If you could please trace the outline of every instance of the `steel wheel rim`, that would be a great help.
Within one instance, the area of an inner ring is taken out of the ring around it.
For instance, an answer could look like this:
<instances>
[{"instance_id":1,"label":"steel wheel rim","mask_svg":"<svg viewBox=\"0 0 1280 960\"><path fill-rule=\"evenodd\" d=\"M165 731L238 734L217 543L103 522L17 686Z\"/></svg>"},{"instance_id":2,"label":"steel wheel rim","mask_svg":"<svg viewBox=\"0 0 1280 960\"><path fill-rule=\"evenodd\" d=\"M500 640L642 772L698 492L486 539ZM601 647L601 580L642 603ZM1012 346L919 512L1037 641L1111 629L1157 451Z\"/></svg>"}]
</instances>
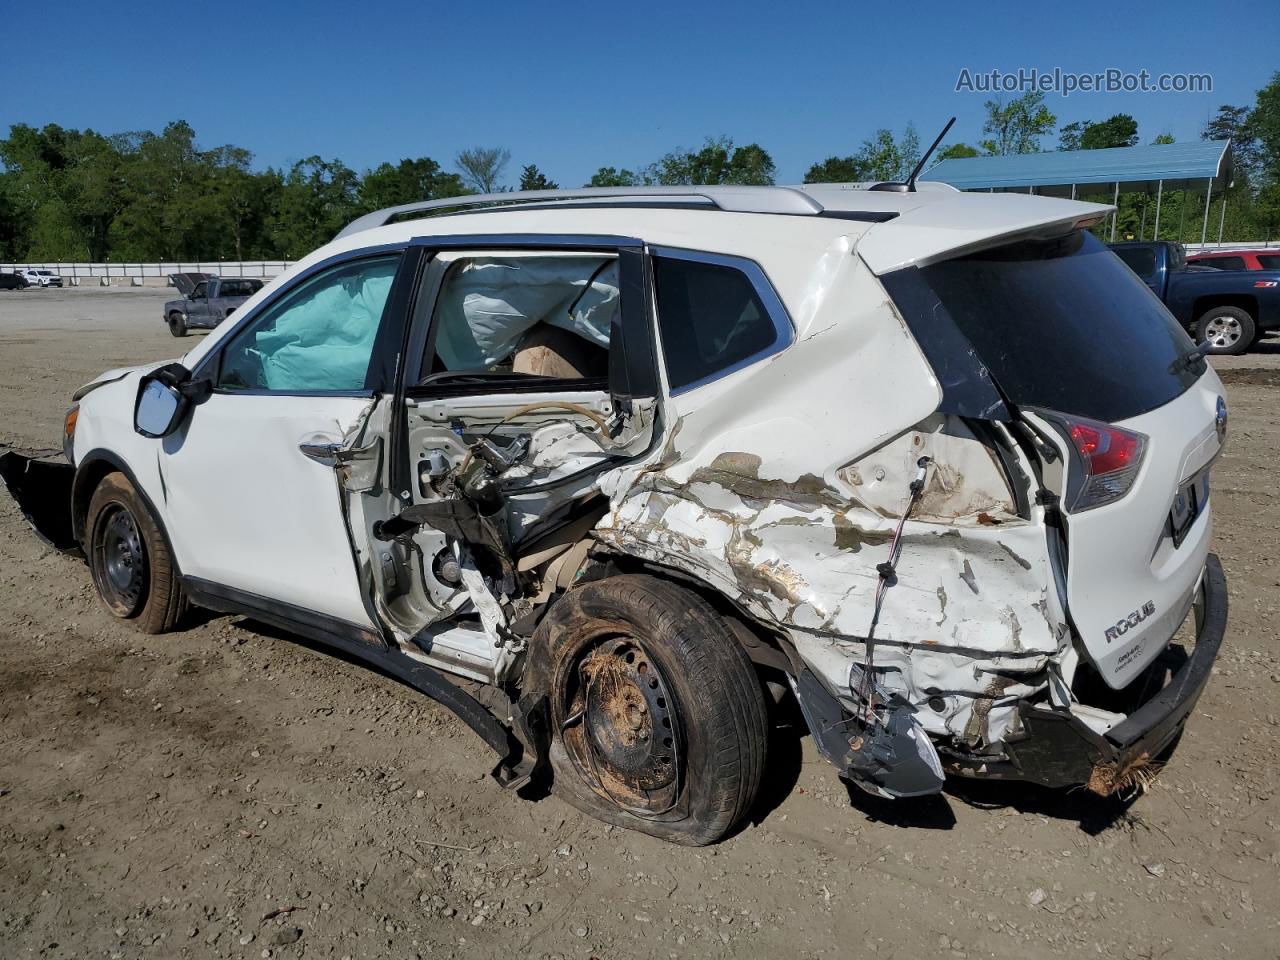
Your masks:
<instances>
[{"instance_id":1,"label":"steel wheel rim","mask_svg":"<svg viewBox=\"0 0 1280 960\"><path fill-rule=\"evenodd\" d=\"M606 638L586 648L576 660L564 694L565 719L560 728L567 755L585 782L595 791L622 808L641 816L656 816L671 810L678 797L685 763L678 711L664 675L638 640L628 636Z\"/></svg>"},{"instance_id":2,"label":"steel wheel rim","mask_svg":"<svg viewBox=\"0 0 1280 960\"><path fill-rule=\"evenodd\" d=\"M121 504L111 504L100 516L96 525L93 550L95 558L94 572L99 591L110 606L126 616L134 614L141 605L147 580L147 554L137 522L130 511Z\"/></svg>"},{"instance_id":3,"label":"steel wheel rim","mask_svg":"<svg viewBox=\"0 0 1280 960\"><path fill-rule=\"evenodd\" d=\"M1215 317L1206 325L1205 338L1210 344L1216 347L1232 347L1240 340L1243 333L1240 322L1232 317Z\"/></svg>"}]
</instances>

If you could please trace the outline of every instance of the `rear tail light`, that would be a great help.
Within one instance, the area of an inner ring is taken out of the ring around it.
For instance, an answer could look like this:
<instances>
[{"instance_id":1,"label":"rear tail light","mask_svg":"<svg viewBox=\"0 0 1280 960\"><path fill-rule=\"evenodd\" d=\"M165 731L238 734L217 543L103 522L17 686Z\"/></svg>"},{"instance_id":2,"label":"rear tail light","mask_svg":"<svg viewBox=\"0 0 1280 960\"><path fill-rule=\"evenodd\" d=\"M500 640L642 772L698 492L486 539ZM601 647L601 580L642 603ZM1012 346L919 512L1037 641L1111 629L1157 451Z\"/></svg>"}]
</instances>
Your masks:
<instances>
[{"instance_id":1,"label":"rear tail light","mask_svg":"<svg viewBox=\"0 0 1280 960\"><path fill-rule=\"evenodd\" d=\"M1128 493L1140 469L1147 445L1147 436L1102 422L1060 415L1051 417L1070 442L1074 469L1069 472L1065 505L1068 511L1077 512L1090 509L1116 501Z\"/></svg>"}]
</instances>

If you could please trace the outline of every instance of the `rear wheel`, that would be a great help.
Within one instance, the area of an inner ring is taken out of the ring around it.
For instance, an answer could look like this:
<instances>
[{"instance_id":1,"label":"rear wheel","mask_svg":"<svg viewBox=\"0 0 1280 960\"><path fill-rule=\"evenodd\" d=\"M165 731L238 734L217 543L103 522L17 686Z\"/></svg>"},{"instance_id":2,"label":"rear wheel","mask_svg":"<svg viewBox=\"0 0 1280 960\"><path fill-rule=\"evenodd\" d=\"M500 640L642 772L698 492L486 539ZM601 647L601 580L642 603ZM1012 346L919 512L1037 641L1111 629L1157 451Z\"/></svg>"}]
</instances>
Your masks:
<instances>
[{"instance_id":1,"label":"rear wheel","mask_svg":"<svg viewBox=\"0 0 1280 960\"><path fill-rule=\"evenodd\" d=\"M175 337L183 337L187 335L187 327L185 317L180 312L174 311L169 314L168 323L171 334Z\"/></svg>"},{"instance_id":2,"label":"rear wheel","mask_svg":"<svg viewBox=\"0 0 1280 960\"><path fill-rule=\"evenodd\" d=\"M704 845L720 839L740 822L755 801L764 769L768 718L760 681L747 655L726 622L697 594L653 577L624 574L574 589L554 606L539 629L539 642L547 643L551 659L552 759L556 792L573 805L606 822L683 844Z\"/></svg>"},{"instance_id":3,"label":"rear wheel","mask_svg":"<svg viewBox=\"0 0 1280 960\"><path fill-rule=\"evenodd\" d=\"M1209 353L1219 355L1242 355L1256 339L1255 323L1247 311L1237 307L1219 306L1206 311L1198 320L1195 331L1196 342L1210 343Z\"/></svg>"},{"instance_id":4,"label":"rear wheel","mask_svg":"<svg viewBox=\"0 0 1280 960\"><path fill-rule=\"evenodd\" d=\"M86 519L86 551L94 584L107 609L118 618L132 621L144 633L161 633L173 629L182 613L184 602L168 546L150 510L131 482L121 473L111 473L102 480L91 498Z\"/></svg>"}]
</instances>

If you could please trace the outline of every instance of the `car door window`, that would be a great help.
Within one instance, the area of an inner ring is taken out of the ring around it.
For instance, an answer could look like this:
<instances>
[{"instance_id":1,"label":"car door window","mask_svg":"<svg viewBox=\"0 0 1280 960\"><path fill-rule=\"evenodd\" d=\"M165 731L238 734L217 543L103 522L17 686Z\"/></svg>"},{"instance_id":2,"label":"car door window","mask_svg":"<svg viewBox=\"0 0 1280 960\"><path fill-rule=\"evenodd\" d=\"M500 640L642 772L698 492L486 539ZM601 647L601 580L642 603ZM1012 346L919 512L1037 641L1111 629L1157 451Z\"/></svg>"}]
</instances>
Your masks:
<instances>
[{"instance_id":1,"label":"car door window","mask_svg":"<svg viewBox=\"0 0 1280 960\"><path fill-rule=\"evenodd\" d=\"M1257 258L1262 269L1269 270L1275 270L1280 269L1280 255L1259 254Z\"/></svg>"},{"instance_id":2,"label":"car door window","mask_svg":"<svg viewBox=\"0 0 1280 960\"><path fill-rule=\"evenodd\" d=\"M563 254L528 256L463 256L449 263L436 302L432 335L422 367L425 380L442 380L461 373L518 375L573 380L607 376L611 330L620 309L619 267L616 256L594 253L587 255Z\"/></svg>"},{"instance_id":3,"label":"car door window","mask_svg":"<svg viewBox=\"0 0 1280 960\"><path fill-rule=\"evenodd\" d=\"M224 391L345 392L366 390L374 343L400 259L399 253L344 263L317 274L253 317L229 342L222 357L217 386Z\"/></svg>"}]
</instances>

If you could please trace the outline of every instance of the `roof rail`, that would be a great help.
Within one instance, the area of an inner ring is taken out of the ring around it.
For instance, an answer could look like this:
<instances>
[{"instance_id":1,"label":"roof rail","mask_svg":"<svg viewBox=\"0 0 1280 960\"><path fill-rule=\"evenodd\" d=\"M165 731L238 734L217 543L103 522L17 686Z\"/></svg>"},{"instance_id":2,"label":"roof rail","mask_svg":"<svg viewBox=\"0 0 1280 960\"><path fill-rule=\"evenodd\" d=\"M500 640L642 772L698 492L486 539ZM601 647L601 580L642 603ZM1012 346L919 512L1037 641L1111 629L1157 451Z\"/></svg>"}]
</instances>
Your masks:
<instances>
[{"instance_id":1,"label":"roof rail","mask_svg":"<svg viewBox=\"0 0 1280 960\"><path fill-rule=\"evenodd\" d=\"M823 206L803 191L793 187L729 185L703 186L670 186L610 187L521 191L452 197L406 204L386 208L358 217L337 234L338 238L382 226L400 215L483 205L518 205L571 200L636 200L657 204L666 201L683 203L700 200L721 211L802 215L816 215L823 212Z\"/></svg>"}]
</instances>

